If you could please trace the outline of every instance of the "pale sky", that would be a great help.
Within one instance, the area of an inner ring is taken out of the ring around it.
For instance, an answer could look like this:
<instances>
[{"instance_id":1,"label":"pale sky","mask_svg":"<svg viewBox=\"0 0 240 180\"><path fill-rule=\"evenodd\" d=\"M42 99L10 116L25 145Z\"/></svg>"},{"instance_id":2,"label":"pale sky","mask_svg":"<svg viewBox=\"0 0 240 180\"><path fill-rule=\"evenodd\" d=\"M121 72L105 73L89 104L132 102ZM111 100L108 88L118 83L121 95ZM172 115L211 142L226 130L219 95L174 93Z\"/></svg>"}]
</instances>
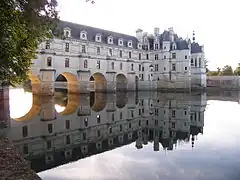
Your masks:
<instances>
[{"instance_id":1,"label":"pale sky","mask_svg":"<svg viewBox=\"0 0 240 180\"><path fill-rule=\"evenodd\" d=\"M184 38L188 36L188 37L192 38L192 31L195 30L196 38L200 45L204 44L206 57L209 61L209 68L213 70L224 65L229 64L235 67L240 63L240 57L238 53L240 38L240 9L240 0L95 0L95 4L87 3L83 0L59 0L60 19L81 24L92 26L131 35L135 35L135 31L140 28L149 33L153 33L154 27L159 27L161 32L168 29L169 27L173 27L175 32Z\"/></svg>"}]
</instances>

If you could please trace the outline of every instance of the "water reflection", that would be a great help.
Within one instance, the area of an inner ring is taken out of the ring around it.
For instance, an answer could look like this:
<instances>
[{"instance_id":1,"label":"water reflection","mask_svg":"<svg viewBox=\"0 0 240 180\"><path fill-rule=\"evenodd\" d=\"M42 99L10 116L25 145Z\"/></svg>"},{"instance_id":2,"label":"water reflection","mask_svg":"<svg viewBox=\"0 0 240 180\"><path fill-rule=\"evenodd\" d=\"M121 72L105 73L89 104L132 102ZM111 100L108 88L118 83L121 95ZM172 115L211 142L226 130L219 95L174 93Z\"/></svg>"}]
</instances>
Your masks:
<instances>
[{"instance_id":1,"label":"water reflection","mask_svg":"<svg viewBox=\"0 0 240 180\"><path fill-rule=\"evenodd\" d=\"M144 92L140 92L136 93L132 92L126 93L108 94L96 93L76 95L72 95L59 91L55 97L39 97L33 96L32 101L32 106L27 113L19 118L10 119L10 128L7 135L17 147L24 157L31 161L32 168L38 172L48 169L73 161L114 149L123 146L134 143L135 149L144 149L150 143L153 151L171 151L189 142L193 148L198 135L203 133L204 121L204 113L206 105L206 94L168 94ZM15 111L12 105L10 110ZM25 107L21 108L25 111Z\"/></svg>"}]
</instances>

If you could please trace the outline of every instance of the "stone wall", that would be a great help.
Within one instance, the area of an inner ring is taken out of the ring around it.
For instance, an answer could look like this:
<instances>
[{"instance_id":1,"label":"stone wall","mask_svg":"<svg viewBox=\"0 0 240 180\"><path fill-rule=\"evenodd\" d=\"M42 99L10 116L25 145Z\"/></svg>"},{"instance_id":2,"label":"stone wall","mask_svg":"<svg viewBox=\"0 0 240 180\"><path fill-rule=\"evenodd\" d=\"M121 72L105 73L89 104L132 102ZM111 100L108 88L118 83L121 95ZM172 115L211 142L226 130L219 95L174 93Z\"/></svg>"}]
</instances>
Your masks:
<instances>
[{"instance_id":1,"label":"stone wall","mask_svg":"<svg viewBox=\"0 0 240 180\"><path fill-rule=\"evenodd\" d=\"M211 77L207 77L207 87L211 88L215 88L230 89L236 89L236 90L240 89L240 77L238 76L209 76Z\"/></svg>"}]
</instances>

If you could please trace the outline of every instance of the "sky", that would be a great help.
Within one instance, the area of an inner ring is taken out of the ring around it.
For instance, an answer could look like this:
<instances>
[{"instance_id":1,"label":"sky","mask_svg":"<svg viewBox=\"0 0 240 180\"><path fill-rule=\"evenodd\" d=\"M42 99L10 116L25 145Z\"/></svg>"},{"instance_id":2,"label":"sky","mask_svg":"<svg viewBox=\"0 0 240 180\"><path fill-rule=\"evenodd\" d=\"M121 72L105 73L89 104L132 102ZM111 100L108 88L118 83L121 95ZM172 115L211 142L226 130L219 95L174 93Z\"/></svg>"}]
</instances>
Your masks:
<instances>
[{"instance_id":1,"label":"sky","mask_svg":"<svg viewBox=\"0 0 240 180\"><path fill-rule=\"evenodd\" d=\"M131 35L135 35L136 30L140 28L149 33L153 33L154 27L159 27L161 32L168 29L169 27L173 27L175 32L183 38L187 37L192 38L192 32L195 31L197 41L204 46L206 59L209 61L208 66L211 70L215 70L218 67L222 67L227 64L231 65L235 68L240 62L240 57L237 52L239 47L240 37L240 9L240 0L95 0L95 4L86 3L86 0L58 0L59 3L60 19L67 21L105 29Z\"/></svg>"}]
</instances>

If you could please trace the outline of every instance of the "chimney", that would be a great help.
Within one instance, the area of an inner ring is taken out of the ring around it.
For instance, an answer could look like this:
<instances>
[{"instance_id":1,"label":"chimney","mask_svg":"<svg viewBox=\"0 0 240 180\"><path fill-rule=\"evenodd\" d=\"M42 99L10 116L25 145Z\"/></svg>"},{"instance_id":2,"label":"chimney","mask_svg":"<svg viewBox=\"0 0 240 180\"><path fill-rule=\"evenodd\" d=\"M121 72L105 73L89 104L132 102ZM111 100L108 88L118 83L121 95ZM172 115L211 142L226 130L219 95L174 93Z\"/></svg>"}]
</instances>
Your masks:
<instances>
[{"instance_id":1,"label":"chimney","mask_svg":"<svg viewBox=\"0 0 240 180\"><path fill-rule=\"evenodd\" d=\"M143 30L142 29L138 29L136 32L136 37L140 42L142 40L143 36Z\"/></svg>"},{"instance_id":2,"label":"chimney","mask_svg":"<svg viewBox=\"0 0 240 180\"><path fill-rule=\"evenodd\" d=\"M157 36L159 35L160 29L156 27L154 29L154 35Z\"/></svg>"},{"instance_id":3,"label":"chimney","mask_svg":"<svg viewBox=\"0 0 240 180\"><path fill-rule=\"evenodd\" d=\"M174 32L173 27L169 27L171 28L168 28L169 34L169 38L172 43L174 40Z\"/></svg>"}]
</instances>

